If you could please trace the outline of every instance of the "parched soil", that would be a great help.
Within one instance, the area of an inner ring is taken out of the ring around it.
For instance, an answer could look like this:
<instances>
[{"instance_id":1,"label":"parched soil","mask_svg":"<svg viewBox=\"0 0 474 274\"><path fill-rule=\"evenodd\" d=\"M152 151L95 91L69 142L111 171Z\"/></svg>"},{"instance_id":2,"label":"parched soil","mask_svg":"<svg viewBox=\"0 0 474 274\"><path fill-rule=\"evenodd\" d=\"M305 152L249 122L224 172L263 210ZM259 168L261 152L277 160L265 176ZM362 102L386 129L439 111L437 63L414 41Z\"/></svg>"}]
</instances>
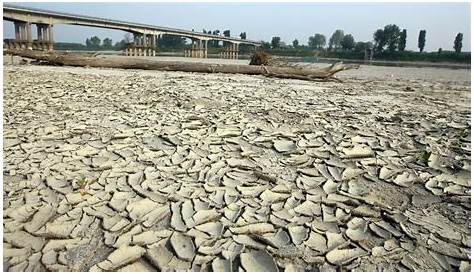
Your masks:
<instances>
[{"instance_id":1,"label":"parched soil","mask_svg":"<svg viewBox=\"0 0 474 274\"><path fill-rule=\"evenodd\" d=\"M3 247L4 271L313 271L470 271L471 219L470 195L471 145L470 70L366 67L337 74L344 82L313 82L252 76L18 65L4 67Z\"/></svg>"}]
</instances>

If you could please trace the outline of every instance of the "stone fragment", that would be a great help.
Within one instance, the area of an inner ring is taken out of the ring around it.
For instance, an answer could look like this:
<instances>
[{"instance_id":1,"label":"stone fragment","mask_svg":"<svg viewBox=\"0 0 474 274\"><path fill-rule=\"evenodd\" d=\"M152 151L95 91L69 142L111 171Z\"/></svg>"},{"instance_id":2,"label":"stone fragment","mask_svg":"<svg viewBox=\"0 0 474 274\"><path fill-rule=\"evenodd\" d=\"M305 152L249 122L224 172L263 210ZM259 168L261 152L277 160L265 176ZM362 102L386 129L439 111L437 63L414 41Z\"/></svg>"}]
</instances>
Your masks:
<instances>
[{"instance_id":1,"label":"stone fragment","mask_svg":"<svg viewBox=\"0 0 474 274\"><path fill-rule=\"evenodd\" d=\"M56 264L57 262L57 253L55 251L51 250L43 254L41 261L44 265L49 265Z\"/></svg>"},{"instance_id":2,"label":"stone fragment","mask_svg":"<svg viewBox=\"0 0 474 274\"><path fill-rule=\"evenodd\" d=\"M220 237L222 234L224 227L222 223L218 222L209 222L196 226L195 228L198 230L208 234L213 237Z\"/></svg>"},{"instance_id":3,"label":"stone fragment","mask_svg":"<svg viewBox=\"0 0 474 274\"><path fill-rule=\"evenodd\" d=\"M39 209L33 217L31 221L24 226L24 227L27 232L34 233L44 225L54 216L56 212L54 208L50 205L44 205Z\"/></svg>"},{"instance_id":4,"label":"stone fragment","mask_svg":"<svg viewBox=\"0 0 474 274\"><path fill-rule=\"evenodd\" d=\"M15 246L20 247L32 248L36 252L40 251L43 247L45 243L45 240L41 237L36 237L24 231L15 231L17 232L9 233L4 233L4 241L10 243Z\"/></svg>"},{"instance_id":5,"label":"stone fragment","mask_svg":"<svg viewBox=\"0 0 474 274\"><path fill-rule=\"evenodd\" d=\"M115 271L120 272L154 272L157 270L156 269L152 267L149 263L142 259L127 265Z\"/></svg>"},{"instance_id":6,"label":"stone fragment","mask_svg":"<svg viewBox=\"0 0 474 274\"><path fill-rule=\"evenodd\" d=\"M302 242L308 238L309 230L308 228L301 226L292 226L288 228L289 234L292 240L295 245L299 245L303 243Z\"/></svg>"},{"instance_id":7,"label":"stone fragment","mask_svg":"<svg viewBox=\"0 0 474 274\"><path fill-rule=\"evenodd\" d=\"M260 196L260 197L262 200L262 205L267 205L282 201L286 200L287 198L291 196L290 194L286 194L273 192L267 189L268 190L263 191L263 192Z\"/></svg>"},{"instance_id":8,"label":"stone fragment","mask_svg":"<svg viewBox=\"0 0 474 274\"><path fill-rule=\"evenodd\" d=\"M195 247L193 242L191 238L181 233L177 232L173 233L170 239L171 246L172 246L177 256L182 259L187 261L191 261L194 258L195 254Z\"/></svg>"},{"instance_id":9,"label":"stone fragment","mask_svg":"<svg viewBox=\"0 0 474 274\"><path fill-rule=\"evenodd\" d=\"M106 261L99 263L98 266L102 269L106 271L113 271L123 266L138 260L147 251L143 248L138 246L132 246L122 245L108 256Z\"/></svg>"},{"instance_id":10,"label":"stone fragment","mask_svg":"<svg viewBox=\"0 0 474 274\"><path fill-rule=\"evenodd\" d=\"M148 260L157 268L162 272L169 272L169 263L173 257L173 253L166 248L166 247L162 245L158 245L153 247L146 250L146 254L145 255Z\"/></svg>"},{"instance_id":11,"label":"stone fragment","mask_svg":"<svg viewBox=\"0 0 474 274\"><path fill-rule=\"evenodd\" d=\"M320 205L310 201L307 200L302 203L294 208L294 211L300 214L308 216L321 215L321 209Z\"/></svg>"},{"instance_id":12,"label":"stone fragment","mask_svg":"<svg viewBox=\"0 0 474 274\"><path fill-rule=\"evenodd\" d=\"M347 158L359 158L372 157L374 154L371 148L365 145L357 144L353 147L354 148L348 149L344 148L343 151Z\"/></svg>"},{"instance_id":13,"label":"stone fragment","mask_svg":"<svg viewBox=\"0 0 474 274\"><path fill-rule=\"evenodd\" d=\"M232 272L231 265L232 265L230 260L226 260L217 258L213 260L212 264L212 268L213 272Z\"/></svg>"},{"instance_id":14,"label":"stone fragment","mask_svg":"<svg viewBox=\"0 0 474 274\"><path fill-rule=\"evenodd\" d=\"M215 210L217 209L212 209L208 210L202 210L198 211L193 215L194 225L197 225L202 224L206 222L212 221L217 219L220 218L221 215Z\"/></svg>"},{"instance_id":15,"label":"stone fragment","mask_svg":"<svg viewBox=\"0 0 474 274\"><path fill-rule=\"evenodd\" d=\"M147 214L159 206L160 205L147 198L146 199L142 199L138 201L130 203L126 208L126 209L129 213L130 218L133 220L142 220L143 217Z\"/></svg>"},{"instance_id":16,"label":"stone fragment","mask_svg":"<svg viewBox=\"0 0 474 274\"><path fill-rule=\"evenodd\" d=\"M289 140L275 140L273 143L274 148L279 152L285 152L294 151L296 148L296 146L293 141Z\"/></svg>"},{"instance_id":17,"label":"stone fragment","mask_svg":"<svg viewBox=\"0 0 474 274\"><path fill-rule=\"evenodd\" d=\"M248 272L278 272L278 269L274 259L268 252L264 251L252 251L247 253L243 253L240 255L240 259L242 267Z\"/></svg>"},{"instance_id":18,"label":"stone fragment","mask_svg":"<svg viewBox=\"0 0 474 274\"><path fill-rule=\"evenodd\" d=\"M309 238L303 243L306 245L317 251L322 252L327 249L326 238L322 235L318 233L311 231L309 235Z\"/></svg>"},{"instance_id":19,"label":"stone fragment","mask_svg":"<svg viewBox=\"0 0 474 274\"><path fill-rule=\"evenodd\" d=\"M354 259L368 254L361 248L354 248L352 249L336 249L331 251L326 254L326 259L327 259L329 263L336 265L342 265L347 264Z\"/></svg>"},{"instance_id":20,"label":"stone fragment","mask_svg":"<svg viewBox=\"0 0 474 274\"><path fill-rule=\"evenodd\" d=\"M180 207L180 203L178 202L171 204L171 213L172 211L171 220L171 225L175 230L183 232L186 231L187 227L184 222L182 218Z\"/></svg>"},{"instance_id":21,"label":"stone fragment","mask_svg":"<svg viewBox=\"0 0 474 274\"><path fill-rule=\"evenodd\" d=\"M255 224L251 224L239 227L231 227L229 228L232 233L237 234L262 234L271 232L275 231L274 227L272 224L266 223L257 223Z\"/></svg>"}]
</instances>

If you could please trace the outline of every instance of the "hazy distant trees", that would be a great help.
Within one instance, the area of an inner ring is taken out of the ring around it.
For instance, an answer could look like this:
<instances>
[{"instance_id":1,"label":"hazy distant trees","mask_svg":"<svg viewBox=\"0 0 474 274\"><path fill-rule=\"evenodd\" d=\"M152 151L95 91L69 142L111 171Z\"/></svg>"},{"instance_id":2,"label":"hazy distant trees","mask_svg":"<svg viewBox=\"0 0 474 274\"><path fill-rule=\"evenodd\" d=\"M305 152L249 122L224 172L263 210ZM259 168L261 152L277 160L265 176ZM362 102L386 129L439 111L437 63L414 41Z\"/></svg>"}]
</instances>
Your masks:
<instances>
[{"instance_id":1,"label":"hazy distant trees","mask_svg":"<svg viewBox=\"0 0 474 274\"><path fill-rule=\"evenodd\" d=\"M332 34L332 35L329 40L329 50L332 50L333 48L337 49L340 48L342 40L344 37L344 31L339 29Z\"/></svg>"},{"instance_id":2,"label":"hazy distant trees","mask_svg":"<svg viewBox=\"0 0 474 274\"><path fill-rule=\"evenodd\" d=\"M183 48L185 45L185 38L179 36L164 34L158 39L158 46L161 48Z\"/></svg>"},{"instance_id":3,"label":"hazy distant trees","mask_svg":"<svg viewBox=\"0 0 474 274\"><path fill-rule=\"evenodd\" d=\"M244 40L247 39L246 32L241 32L239 36L240 36L240 38Z\"/></svg>"},{"instance_id":4,"label":"hazy distant trees","mask_svg":"<svg viewBox=\"0 0 474 274\"><path fill-rule=\"evenodd\" d=\"M418 38L418 47L420 52L422 52L425 46L426 38L426 30L420 30Z\"/></svg>"},{"instance_id":5,"label":"hazy distant trees","mask_svg":"<svg viewBox=\"0 0 474 274\"><path fill-rule=\"evenodd\" d=\"M101 39L99 37L95 36L94 36L90 38L87 38L85 42L87 47L92 48L96 48L100 47Z\"/></svg>"},{"instance_id":6,"label":"hazy distant trees","mask_svg":"<svg viewBox=\"0 0 474 274\"><path fill-rule=\"evenodd\" d=\"M373 43L371 42L357 42L355 45L354 50L357 52L363 52L367 49L373 48Z\"/></svg>"},{"instance_id":7,"label":"hazy distant trees","mask_svg":"<svg viewBox=\"0 0 474 274\"><path fill-rule=\"evenodd\" d=\"M403 29L401 33L400 34L400 38L398 46L398 50L400 51L404 51L406 47L406 41L407 33L406 29Z\"/></svg>"},{"instance_id":8,"label":"hazy distant trees","mask_svg":"<svg viewBox=\"0 0 474 274\"><path fill-rule=\"evenodd\" d=\"M462 35L462 33L458 33L455 38L454 43L454 47L452 48L454 48L456 53L460 53L462 48L463 33Z\"/></svg>"},{"instance_id":9,"label":"hazy distant trees","mask_svg":"<svg viewBox=\"0 0 474 274\"><path fill-rule=\"evenodd\" d=\"M209 46L216 47L218 47L219 43L219 41L215 40L212 41L211 40ZM220 31L219 30L216 30L212 31L213 36L214 35L218 35L216 36L220 35Z\"/></svg>"},{"instance_id":10,"label":"hazy distant trees","mask_svg":"<svg viewBox=\"0 0 474 274\"><path fill-rule=\"evenodd\" d=\"M322 49L326 44L326 37L322 34L317 33L312 36L309 37L308 41L308 45L310 48L317 49Z\"/></svg>"},{"instance_id":11,"label":"hazy distant trees","mask_svg":"<svg viewBox=\"0 0 474 274\"><path fill-rule=\"evenodd\" d=\"M294 39L292 43L293 47L296 48L299 46L299 41L296 39Z\"/></svg>"},{"instance_id":12,"label":"hazy distant trees","mask_svg":"<svg viewBox=\"0 0 474 274\"><path fill-rule=\"evenodd\" d=\"M398 47L400 36L400 29L397 25L393 24L392 24L384 27L384 32L386 36L387 41L387 45L389 52L395 52Z\"/></svg>"},{"instance_id":13,"label":"hazy distant trees","mask_svg":"<svg viewBox=\"0 0 474 274\"><path fill-rule=\"evenodd\" d=\"M102 43L102 46L106 48L111 48L112 46L112 41L113 43L112 39L108 38L105 38Z\"/></svg>"},{"instance_id":14,"label":"hazy distant trees","mask_svg":"<svg viewBox=\"0 0 474 274\"><path fill-rule=\"evenodd\" d=\"M133 40L132 34L127 32L128 33L125 33L123 41L126 43L130 43L134 41Z\"/></svg>"},{"instance_id":15,"label":"hazy distant trees","mask_svg":"<svg viewBox=\"0 0 474 274\"><path fill-rule=\"evenodd\" d=\"M281 38L279 37L272 37L271 44L271 48L274 49L279 48L280 46Z\"/></svg>"},{"instance_id":16,"label":"hazy distant trees","mask_svg":"<svg viewBox=\"0 0 474 274\"><path fill-rule=\"evenodd\" d=\"M345 34L340 44L342 48L342 49L347 50L352 50L355 46L355 41L352 35L350 34Z\"/></svg>"},{"instance_id":17,"label":"hazy distant trees","mask_svg":"<svg viewBox=\"0 0 474 274\"><path fill-rule=\"evenodd\" d=\"M375 44L376 49L379 53L380 52L386 47L389 52L395 52L400 45L400 40L401 34L400 29L396 24L385 25L384 29L377 29L374 33L373 37Z\"/></svg>"},{"instance_id":18,"label":"hazy distant trees","mask_svg":"<svg viewBox=\"0 0 474 274\"><path fill-rule=\"evenodd\" d=\"M375 47L378 52L381 52L386 44L387 42L384 30L380 29L378 29L374 32L373 37L375 43Z\"/></svg>"},{"instance_id":19,"label":"hazy distant trees","mask_svg":"<svg viewBox=\"0 0 474 274\"><path fill-rule=\"evenodd\" d=\"M271 44L269 42L261 41L260 40L261 44L261 48L264 49L271 49Z\"/></svg>"},{"instance_id":20,"label":"hazy distant trees","mask_svg":"<svg viewBox=\"0 0 474 274\"><path fill-rule=\"evenodd\" d=\"M93 47L99 47L101 43L101 39L99 37L95 36L94 36L90 38L90 45Z\"/></svg>"}]
</instances>

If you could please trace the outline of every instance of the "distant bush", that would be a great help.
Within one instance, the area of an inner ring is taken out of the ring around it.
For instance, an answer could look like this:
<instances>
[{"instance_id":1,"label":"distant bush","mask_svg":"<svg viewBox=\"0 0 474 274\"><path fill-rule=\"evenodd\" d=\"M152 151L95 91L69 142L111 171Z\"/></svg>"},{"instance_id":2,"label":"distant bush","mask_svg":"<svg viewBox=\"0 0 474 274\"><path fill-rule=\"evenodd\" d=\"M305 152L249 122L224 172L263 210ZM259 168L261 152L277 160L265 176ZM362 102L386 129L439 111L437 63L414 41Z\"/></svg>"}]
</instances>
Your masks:
<instances>
[{"instance_id":1,"label":"distant bush","mask_svg":"<svg viewBox=\"0 0 474 274\"><path fill-rule=\"evenodd\" d=\"M470 63L471 60L470 53L458 53L451 51L423 52L404 51L402 52L399 51L391 53L386 52L374 54L374 58L377 60L400 61L411 61L434 62L449 62L466 63Z\"/></svg>"},{"instance_id":2,"label":"distant bush","mask_svg":"<svg viewBox=\"0 0 474 274\"><path fill-rule=\"evenodd\" d=\"M402 51L389 52L383 51L385 52L373 54L374 60L385 61L407 61L430 62L450 62L470 64L471 59L470 56L470 52L458 53L451 51L424 52ZM286 49L268 49L265 51L272 55L286 56L305 57L335 58L342 59L364 60L364 51L320 51L307 48L293 49L295 48L288 48Z\"/></svg>"},{"instance_id":3,"label":"distant bush","mask_svg":"<svg viewBox=\"0 0 474 274\"><path fill-rule=\"evenodd\" d=\"M89 50L85 45L78 43L71 43L59 42L55 42L54 45L54 49L61 50Z\"/></svg>"}]
</instances>

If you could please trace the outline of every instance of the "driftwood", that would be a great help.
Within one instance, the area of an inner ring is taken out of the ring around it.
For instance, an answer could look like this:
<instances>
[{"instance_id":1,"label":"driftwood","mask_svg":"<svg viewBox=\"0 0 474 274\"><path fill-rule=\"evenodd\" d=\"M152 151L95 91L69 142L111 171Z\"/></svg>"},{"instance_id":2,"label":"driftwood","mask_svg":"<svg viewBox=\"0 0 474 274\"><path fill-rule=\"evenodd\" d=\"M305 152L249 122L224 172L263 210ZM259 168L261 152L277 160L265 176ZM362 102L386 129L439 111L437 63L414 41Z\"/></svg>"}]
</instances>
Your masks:
<instances>
[{"instance_id":1,"label":"driftwood","mask_svg":"<svg viewBox=\"0 0 474 274\"><path fill-rule=\"evenodd\" d=\"M3 54L9 54L37 60L53 65L112 68L127 69L140 69L149 70L172 71L197 72L204 73L221 73L240 74L261 75L273 77L284 78L308 80L327 79L333 79L334 74L341 71L351 69L357 69L358 65L348 65L340 63L336 63L328 67L319 69L312 69L278 66L237 65L233 64L211 64L192 62L160 61L149 59L128 57L126 58L102 57L98 57L94 55L90 55L66 53L48 52L28 50L5 50Z\"/></svg>"},{"instance_id":2,"label":"driftwood","mask_svg":"<svg viewBox=\"0 0 474 274\"><path fill-rule=\"evenodd\" d=\"M267 65L269 64L269 60L270 58L268 54L262 51L256 51L251 57L251 59L249 65Z\"/></svg>"}]
</instances>

